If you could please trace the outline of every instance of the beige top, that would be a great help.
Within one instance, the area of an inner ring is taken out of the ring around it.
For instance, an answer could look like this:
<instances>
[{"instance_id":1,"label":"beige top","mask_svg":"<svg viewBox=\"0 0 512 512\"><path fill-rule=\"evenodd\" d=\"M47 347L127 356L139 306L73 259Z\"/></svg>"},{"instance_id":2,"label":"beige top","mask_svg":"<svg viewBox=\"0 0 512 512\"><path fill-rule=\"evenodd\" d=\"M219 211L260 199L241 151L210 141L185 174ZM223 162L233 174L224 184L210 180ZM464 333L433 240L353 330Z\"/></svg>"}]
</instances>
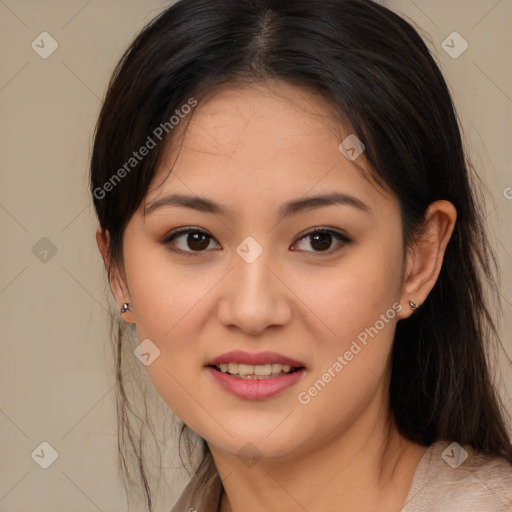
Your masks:
<instances>
[{"instance_id":1,"label":"beige top","mask_svg":"<svg viewBox=\"0 0 512 512\"><path fill-rule=\"evenodd\" d=\"M399 512L512 512L512 466L504 459L497 457L484 455L467 445L462 446L448 441L437 441L427 448L415 471L407 497ZM170 512L219 512L222 492L222 484L218 475L209 488L200 487L195 477L190 481L173 507Z\"/></svg>"}]
</instances>

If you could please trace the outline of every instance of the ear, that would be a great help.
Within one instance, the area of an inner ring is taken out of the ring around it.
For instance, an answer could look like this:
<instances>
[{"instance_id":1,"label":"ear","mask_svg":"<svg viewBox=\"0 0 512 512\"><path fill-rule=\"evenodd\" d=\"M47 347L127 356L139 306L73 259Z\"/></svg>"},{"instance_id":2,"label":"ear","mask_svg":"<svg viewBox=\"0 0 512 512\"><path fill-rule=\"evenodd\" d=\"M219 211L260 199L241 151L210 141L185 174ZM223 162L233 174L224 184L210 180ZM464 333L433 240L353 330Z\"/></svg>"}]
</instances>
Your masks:
<instances>
[{"instance_id":1,"label":"ear","mask_svg":"<svg viewBox=\"0 0 512 512\"><path fill-rule=\"evenodd\" d=\"M124 273L111 261L109 253L110 241L110 235L108 231L98 227L96 233L96 241L107 271L110 288L118 306L118 312L124 303L131 303L130 296L124 275ZM123 312L123 319L129 323L133 323L133 316L131 311Z\"/></svg>"},{"instance_id":2,"label":"ear","mask_svg":"<svg viewBox=\"0 0 512 512\"><path fill-rule=\"evenodd\" d=\"M398 319L408 318L415 310L408 305L410 301L419 306L425 301L437 280L441 269L446 248L453 232L457 216L457 212L453 204L443 199L430 204L425 214L423 230L416 240L412 241L407 250L405 278L400 303L407 305L399 312Z\"/></svg>"}]
</instances>

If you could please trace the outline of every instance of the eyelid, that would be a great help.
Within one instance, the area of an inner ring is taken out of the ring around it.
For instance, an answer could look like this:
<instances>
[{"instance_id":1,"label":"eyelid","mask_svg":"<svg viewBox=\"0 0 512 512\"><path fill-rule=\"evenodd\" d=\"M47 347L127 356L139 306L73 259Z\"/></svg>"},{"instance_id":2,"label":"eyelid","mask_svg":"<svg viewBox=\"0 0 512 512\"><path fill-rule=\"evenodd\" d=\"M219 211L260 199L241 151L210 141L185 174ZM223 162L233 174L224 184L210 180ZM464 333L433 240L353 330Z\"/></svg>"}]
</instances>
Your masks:
<instances>
[{"instance_id":1,"label":"eyelid","mask_svg":"<svg viewBox=\"0 0 512 512\"><path fill-rule=\"evenodd\" d=\"M199 228L192 226L188 226L186 227L178 228L172 231L164 237L163 242L165 243L178 236L178 235L192 233L199 233L207 235L213 238L209 233L201 228Z\"/></svg>"},{"instance_id":2,"label":"eyelid","mask_svg":"<svg viewBox=\"0 0 512 512\"><path fill-rule=\"evenodd\" d=\"M314 234L318 232L322 232L333 233L338 235L346 240L347 242L350 241L349 237L341 230L327 226L318 226L309 229L302 233L297 236L297 241L309 235Z\"/></svg>"}]
</instances>

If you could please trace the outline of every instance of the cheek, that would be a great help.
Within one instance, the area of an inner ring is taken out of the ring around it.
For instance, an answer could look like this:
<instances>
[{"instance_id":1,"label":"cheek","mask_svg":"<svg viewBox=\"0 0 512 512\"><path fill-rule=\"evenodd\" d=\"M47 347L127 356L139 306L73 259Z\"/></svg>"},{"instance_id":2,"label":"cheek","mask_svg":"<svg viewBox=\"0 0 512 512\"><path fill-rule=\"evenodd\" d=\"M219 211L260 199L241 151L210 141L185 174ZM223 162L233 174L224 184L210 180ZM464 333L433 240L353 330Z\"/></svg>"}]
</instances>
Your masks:
<instances>
[{"instance_id":1,"label":"cheek","mask_svg":"<svg viewBox=\"0 0 512 512\"><path fill-rule=\"evenodd\" d=\"M387 399L380 395L394 336L395 328L401 306L397 300L395 279L400 273L391 273L355 272L336 281L335 285L325 285L324 294L318 294L316 303L323 319L330 329L322 329L329 334L317 338L317 356L315 366L297 391L295 401L300 425L295 425L304 432L318 433L322 439L326 439L352 424L366 409L373 399Z\"/></svg>"},{"instance_id":2,"label":"cheek","mask_svg":"<svg viewBox=\"0 0 512 512\"><path fill-rule=\"evenodd\" d=\"M135 325L139 342L148 339L160 350L158 357L146 369L155 386L164 399L169 402L182 395L179 390L182 382L197 369L201 354L190 340L200 339L199 333L201 329L198 314L201 304L201 299L218 279L208 273L204 273L204 278L200 278L192 266L187 269L170 264L168 256L160 250L156 250L148 245L133 243L128 243L125 248L124 261L133 308Z\"/></svg>"},{"instance_id":3,"label":"cheek","mask_svg":"<svg viewBox=\"0 0 512 512\"><path fill-rule=\"evenodd\" d=\"M318 319L318 329L323 331L328 353L333 349L337 350L343 347L367 328L373 326L387 312L386 320L395 318L401 287L401 253L397 248L383 244L369 245L353 252L337 267L310 271L308 279L298 278L294 290L315 315Z\"/></svg>"},{"instance_id":4,"label":"cheek","mask_svg":"<svg viewBox=\"0 0 512 512\"><path fill-rule=\"evenodd\" d=\"M196 309L204 296L213 288L220 277L220 269L206 265L178 265L172 262L168 254L161 250L149 246L146 251L143 245L133 248L132 252L126 254L125 265L129 281L130 294L133 302L137 329L144 337L153 338L163 343L168 339L178 339L175 334L191 316L197 316Z\"/></svg>"}]
</instances>

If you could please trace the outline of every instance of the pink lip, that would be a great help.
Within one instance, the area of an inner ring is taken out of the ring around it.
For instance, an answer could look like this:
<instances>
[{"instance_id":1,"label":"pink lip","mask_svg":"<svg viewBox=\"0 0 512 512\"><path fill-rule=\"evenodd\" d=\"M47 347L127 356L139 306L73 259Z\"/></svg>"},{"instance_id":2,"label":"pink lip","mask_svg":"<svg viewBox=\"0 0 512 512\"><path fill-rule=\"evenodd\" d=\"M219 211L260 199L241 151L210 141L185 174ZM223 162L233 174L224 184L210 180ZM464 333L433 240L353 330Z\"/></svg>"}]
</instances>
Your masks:
<instances>
[{"instance_id":1,"label":"pink lip","mask_svg":"<svg viewBox=\"0 0 512 512\"><path fill-rule=\"evenodd\" d=\"M216 381L227 391L241 398L256 400L268 398L280 393L294 384L302 377L306 370L302 368L292 373L279 377L263 379L244 379L232 376L222 372L212 367L208 367L207 369ZM284 365L290 363L280 363ZM252 363L242 363L245 364L254 364Z\"/></svg>"},{"instance_id":2,"label":"pink lip","mask_svg":"<svg viewBox=\"0 0 512 512\"><path fill-rule=\"evenodd\" d=\"M245 364L254 365L269 364L273 363L287 365L294 367L305 367L304 363L273 352L267 352L251 353L237 350L222 354L208 362L205 366L215 366L221 363L227 363L231 362Z\"/></svg>"},{"instance_id":3,"label":"pink lip","mask_svg":"<svg viewBox=\"0 0 512 512\"><path fill-rule=\"evenodd\" d=\"M264 399L275 395L283 391L297 382L306 371L304 363L290 358L274 352L268 352L251 353L238 350L228 352L216 357L207 363L207 369L216 381L219 384L227 391L241 398L250 399ZM231 363L229 362L253 365L258 365L276 363L276 364L289 365L298 369L291 373L279 377L260 379L244 379L232 376L222 372L214 368L222 363Z\"/></svg>"}]
</instances>

